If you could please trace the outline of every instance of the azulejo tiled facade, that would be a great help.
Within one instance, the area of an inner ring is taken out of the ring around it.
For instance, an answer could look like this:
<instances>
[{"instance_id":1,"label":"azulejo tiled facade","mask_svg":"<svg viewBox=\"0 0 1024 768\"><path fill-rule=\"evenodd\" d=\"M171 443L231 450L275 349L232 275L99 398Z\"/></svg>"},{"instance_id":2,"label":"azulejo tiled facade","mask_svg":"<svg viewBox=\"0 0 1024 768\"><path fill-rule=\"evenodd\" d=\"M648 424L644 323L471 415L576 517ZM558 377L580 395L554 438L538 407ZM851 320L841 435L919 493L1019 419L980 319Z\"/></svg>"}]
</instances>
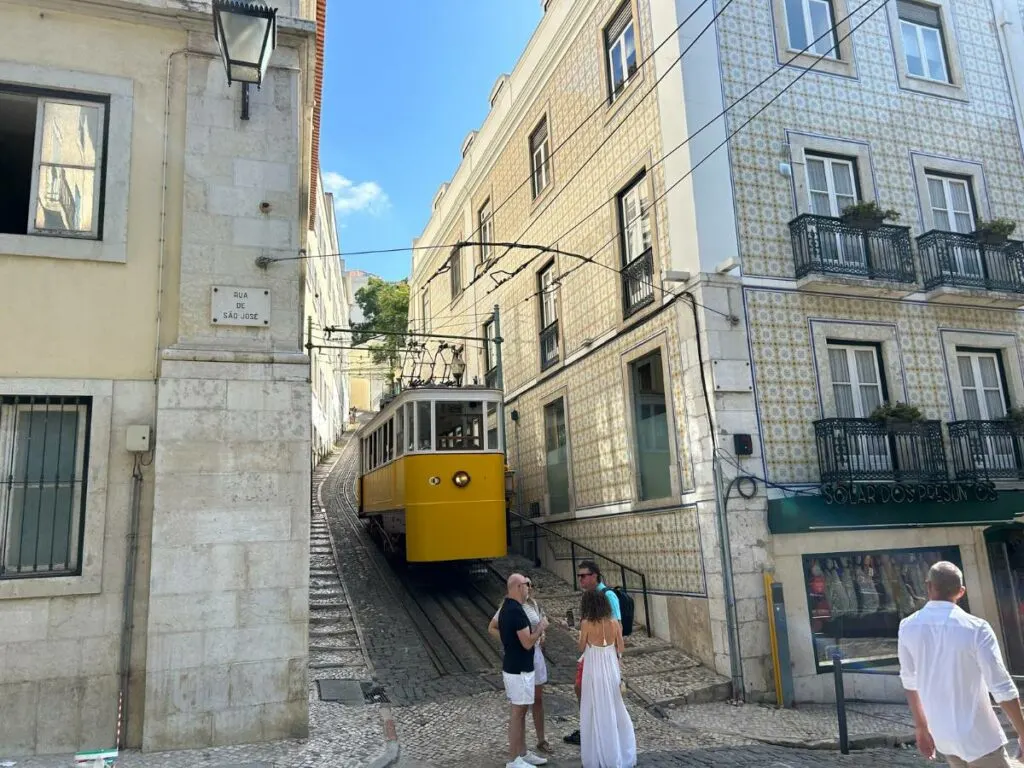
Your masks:
<instances>
[{"instance_id":1,"label":"azulejo tiled facade","mask_svg":"<svg viewBox=\"0 0 1024 768\"><path fill-rule=\"evenodd\" d=\"M964 366L987 378L999 366L1004 405L1024 403L1017 296L1024 296L1018 245L978 246L971 231L982 220L1024 221L1024 126L1017 122L1024 71L1021 5L968 0L829 2L838 55L824 58L798 49L820 32L778 0L737 0L710 6L560 0L552 3L515 71L496 84L489 118L467 145L459 172L442 188L419 246L477 238L482 210L494 210L493 239L542 244L590 258L512 251L482 265L466 250L453 285L448 252L420 252L414 265L412 327L474 336L499 304L507 414L508 458L517 475L519 507L567 536L645 573L652 588L652 625L731 678L746 696L775 697L764 577L769 573L785 590L795 691L805 700L830 697L825 649L835 645L889 669L894 617L860 596L859 627L838 626L813 589L828 578L852 577L858 597L874 582L886 597L875 563L900 563L909 574L939 556L958 559L976 596L970 609L998 624L1000 585L989 567L990 540L998 533L948 509L922 525L925 507L861 511L889 521L882 528L865 528L856 509L818 509L812 526L805 510L822 503L815 420L866 417L875 400L911 402L939 426L942 471L953 471L949 422L976 420ZM646 172L653 264L653 302L637 315L624 312L622 194L640 171ZM632 364L655 349L661 353L671 481L664 499L648 500L641 490L651 482ZM606 33L625 8L636 22L638 69L620 96L587 118L607 84L615 50ZM872 201L901 214L896 227L865 231L841 216L846 205ZM549 186L535 197L530 155L543 120L553 148ZM469 375L483 379L494 357L468 342ZM863 695L900 696L890 678L864 680ZM545 326L557 317L555 362L542 364ZM910 39L940 44L942 58L915 56ZM999 490L1002 520L1012 522L1013 484ZM899 474L889 465L875 472L890 482ZM656 66L642 59L663 42ZM551 260L556 281L546 283L543 270ZM863 399L852 413L848 391ZM565 552L548 552L560 568Z\"/></svg>"}]
</instances>

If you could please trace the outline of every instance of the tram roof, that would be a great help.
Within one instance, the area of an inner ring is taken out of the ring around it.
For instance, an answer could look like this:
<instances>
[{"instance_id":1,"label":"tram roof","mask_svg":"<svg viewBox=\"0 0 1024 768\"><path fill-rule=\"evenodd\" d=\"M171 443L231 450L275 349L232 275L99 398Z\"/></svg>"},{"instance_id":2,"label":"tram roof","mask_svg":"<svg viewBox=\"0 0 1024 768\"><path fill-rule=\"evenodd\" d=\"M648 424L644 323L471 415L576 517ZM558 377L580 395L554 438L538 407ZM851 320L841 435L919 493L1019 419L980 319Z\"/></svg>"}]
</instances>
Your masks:
<instances>
[{"instance_id":1,"label":"tram roof","mask_svg":"<svg viewBox=\"0 0 1024 768\"><path fill-rule=\"evenodd\" d=\"M499 389L480 385L466 385L458 387L439 385L424 385L404 389L387 402L359 431L364 434L376 428L383 419L391 414L397 405L407 402L436 401L443 401L447 402L481 400L489 402L500 402L503 398L503 391Z\"/></svg>"}]
</instances>

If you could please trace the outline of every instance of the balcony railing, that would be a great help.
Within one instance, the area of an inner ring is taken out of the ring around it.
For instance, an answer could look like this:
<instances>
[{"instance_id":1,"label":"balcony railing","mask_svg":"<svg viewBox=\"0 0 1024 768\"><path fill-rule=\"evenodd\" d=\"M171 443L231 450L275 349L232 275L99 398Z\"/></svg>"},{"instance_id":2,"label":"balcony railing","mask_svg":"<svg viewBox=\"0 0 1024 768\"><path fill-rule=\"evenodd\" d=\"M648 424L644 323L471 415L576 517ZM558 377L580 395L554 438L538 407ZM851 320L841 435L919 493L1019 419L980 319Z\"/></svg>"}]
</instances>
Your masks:
<instances>
[{"instance_id":1,"label":"balcony railing","mask_svg":"<svg viewBox=\"0 0 1024 768\"><path fill-rule=\"evenodd\" d=\"M1024 426L1009 420L983 421L976 420L949 422L948 427L951 442L954 472L958 480L1024 479Z\"/></svg>"},{"instance_id":2,"label":"balcony railing","mask_svg":"<svg viewBox=\"0 0 1024 768\"><path fill-rule=\"evenodd\" d=\"M554 320L540 332L541 368L542 371L547 369L559 361L559 340L558 321Z\"/></svg>"},{"instance_id":3,"label":"balcony railing","mask_svg":"<svg viewBox=\"0 0 1024 768\"><path fill-rule=\"evenodd\" d=\"M882 481L905 482L939 482L947 479L947 469L940 421L909 422L877 421L866 419L831 418L814 422L815 435L822 483L840 483Z\"/></svg>"},{"instance_id":4,"label":"balcony railing","mask_svg":"<svg viewBox=\"0 0 1024 768\"><path fill-rule=\"evenodd\" d=\"M909 227L884 225L874 230L866 230L848 225L838 218L804 214L789 222L794 254L796 276L800 278L813 273L819 273L909 283L916 282Z\"/></svg>"},{"instance_id":5,"label":"balcony railing","mask_svg":"<svg viewBox=\"0 0 1024 768\"><path fill-rule=\"evenodd\" d=\"M972 235L933 230L917 238L923 273L925 290L942 286L1024 293L1024 242L1011 241L1002 246L982 245Z\"/></svg>"},{"instance_id":6,"label":"balcony railing","mask_svg":"<svg viewBox=\"0 0 1024 768\"><path fill-rule=\"evenodd\" d=\"M654 302L654 273L653 250L649 248L625 267L622 273L624 316L627 318Z\"/></svg>"}]
</instances>

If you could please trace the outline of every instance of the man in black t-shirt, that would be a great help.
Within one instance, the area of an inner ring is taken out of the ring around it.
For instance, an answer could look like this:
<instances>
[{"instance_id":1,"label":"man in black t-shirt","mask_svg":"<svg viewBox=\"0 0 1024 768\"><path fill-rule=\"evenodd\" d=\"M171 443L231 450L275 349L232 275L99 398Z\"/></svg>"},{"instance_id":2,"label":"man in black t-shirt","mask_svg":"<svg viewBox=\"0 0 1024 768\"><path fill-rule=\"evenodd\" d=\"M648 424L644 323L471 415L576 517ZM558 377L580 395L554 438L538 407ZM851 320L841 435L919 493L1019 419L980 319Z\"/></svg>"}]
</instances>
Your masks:
<instances>
[{"instance_id":1,"label":"man in black t-shirt","mask_svg":"<svg viewBox=\"0 0 1024 768\"><path fill-rule=\"evenodd\" d=\"M499 612L498 627L504 651L502 668L505 690L511 704L509 731L509 759L505 768L526 768L547 763L547 759L526 750L525 735L525 722L527 711L534 701L535 686L534 673L534 646L549 624L545 616L533 630L522 606L527 594L527 580L523 575L515 573L508 578L508 594Z\"/></svg>"}]
</instances>

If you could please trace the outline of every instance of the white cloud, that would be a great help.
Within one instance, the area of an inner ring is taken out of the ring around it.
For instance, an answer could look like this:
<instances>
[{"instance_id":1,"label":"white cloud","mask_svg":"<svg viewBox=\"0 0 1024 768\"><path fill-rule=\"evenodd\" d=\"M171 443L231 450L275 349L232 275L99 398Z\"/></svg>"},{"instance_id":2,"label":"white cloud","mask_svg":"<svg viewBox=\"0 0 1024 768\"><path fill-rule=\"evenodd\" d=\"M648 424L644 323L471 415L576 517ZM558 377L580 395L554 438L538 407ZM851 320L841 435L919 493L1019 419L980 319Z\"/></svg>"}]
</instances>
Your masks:
<instances>
[{"instance_id":1,"label":"white cloud","mask_svg":"<svg viewBox=\"0 0 1024 768\"><path fill-rule=\"evenodd\" d=\"M337 172L325 172L323 176L323 182L326 191L334 195L335 209L339 215L362 212L378 215L384 212L390 205L389 197L375 181L366 181L357 184Z\"/></svg>"}]
</instances>

